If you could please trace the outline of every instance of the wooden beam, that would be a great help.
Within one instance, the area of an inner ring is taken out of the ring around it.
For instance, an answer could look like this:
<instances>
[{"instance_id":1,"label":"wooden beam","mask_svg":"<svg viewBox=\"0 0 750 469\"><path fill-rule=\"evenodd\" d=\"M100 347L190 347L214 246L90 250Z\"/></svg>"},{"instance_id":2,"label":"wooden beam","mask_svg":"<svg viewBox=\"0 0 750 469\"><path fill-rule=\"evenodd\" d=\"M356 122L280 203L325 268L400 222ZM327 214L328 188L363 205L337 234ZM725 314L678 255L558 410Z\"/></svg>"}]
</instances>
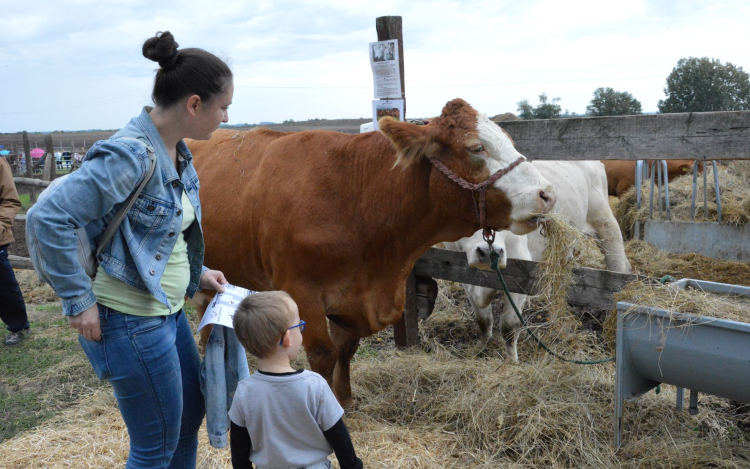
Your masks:
<instances>
[{"instance_id":1,"label":"wooden beam","mask_svg":"<svg viewBox=\"0 0 750 469\"><path fill-rule=\"evenodd\" d=\"M729 111L723 112L688 113L575 118L540 120L505 121L498 124L512 137L519 152L531 159L544 160L593 160L616 159L626 160L649 159L690 159L713 160L750 159L750 111Z\"/></svg>"},{"instance_id":2,"label":"wooden beam","mask_svg":"<svg viewBox=\"0 0 750 469\"><path fill-rule=\"evenodd\" d=\"M460 282L501 290L502 285L494 272L469 268L465 253L432 248L417 261L414 269L416 275ZM567 298L569 303L607 309L614 307L612 295L620 291L629 282L636 279L636 275L600 270L583 268L574 270L575 282L571 287ZM539 293L534 287L537 281L536 262L513 259L508 259L507 267L501 270L509 290L514 293L533 295Z\"/></svg>"},{"instance_id":3,"label":"wooden beam","mask_svg":"<svg viewBox=\"0 0 750 469\"><path fill-rule=\"evenodd\" d=\"M9 255L8 257L10 264L12 268L19 269L32 270L33 266L29 258L21 257L13 255Z\"/></svg>"},{"instance_id":4,"label":"wooden beam","mask_svg":"<svg viewBox=\"0 0 750 469\"><path fill-rule=\"evenodd\" d=\"M404 311L398 323L394 324L394 339L397 346L403 348L405 347L420 346L418 319L417 281L413 270L407 280L406 289L406 299L404 307Z\"/></svg>"},{"instance_id":5,"label":"wooden beam","mask_svg":"<svg viewBox=\"0 0 750 469\"><path fill-rule=\"evenodd\" d=\"M13 180L16 185L27 185L37 187L46 187L50 185L52 181L46 181L37 179L22 177L15 177Z\"/></svg>"}]
</instances>

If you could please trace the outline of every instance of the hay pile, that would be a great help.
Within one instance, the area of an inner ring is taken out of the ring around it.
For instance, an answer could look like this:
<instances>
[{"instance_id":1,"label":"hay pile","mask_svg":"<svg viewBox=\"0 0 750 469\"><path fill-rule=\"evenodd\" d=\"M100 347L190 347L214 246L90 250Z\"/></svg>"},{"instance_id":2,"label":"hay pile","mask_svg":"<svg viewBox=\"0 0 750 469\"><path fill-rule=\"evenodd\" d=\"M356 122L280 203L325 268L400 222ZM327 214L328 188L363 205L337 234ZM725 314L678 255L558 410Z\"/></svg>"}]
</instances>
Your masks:
<instances>
[{"instance_id":1,"label":"hay pile","mask_svg":"<svg viewBox=\"0 0 750 469\"><path fill-rule=\"evenodd\" d=\"M566 299L568 290L574 283L574 269L599 263L603 258L596 240L569 223L560 214L551 214L548 221L542 228L542 234L546 237L547 245L542 254L542 258L537 271L539 276L536 286L539 292L536 299L547 312L549 324L560 334L565 335L577 328L579 323L572 312Z\"/></svg>"},{"instance_id":2,"label":"hay pile","mask_svg":"<svg viewBox=\"0 0 750 469\"><path fill-rule=\"evenodd\" d=\"M617 301L623 301L640 306L652 307L667 310L670 314L679 313L684 313L720 319L724 319L741 322L750 322L750 297L743 297L736 295L722 295L709 293L699 289L683 289L671 288L667 285L651 284L640 281L635 281L630 283L620 292L613 297Z\"/></svg>"},{"instance_id":3,"label":"hay pile","mask_svg":"<svg viewBox=\"0 0 750 469\"><path fill-rule=\"evenodd\" d=\"M750 286L750 264L741 262L728 261L716 259L696 253L684 254L674 254L659 250L644 241L634 240L628 240L625 245L626 254L635 273L649 277L660 278L666 275L671 275L677 279L690 278L717 282Z\"/></svg>"},{"instance_id":4,"label":"hay pile","mask_svg":"<svg viewBox=\"0 0 750 469\"><path fill-rule=\"evenodd\" d=\"M60 300L55 292L50 286L40 282L33 270L13 270L23 295L25 303L30 304L42 304L56 302Z\"/></svg>"},{"instance_id":5,"label":"hay pile","mask_svg":"<svg viewBox=\"0 0 750 469\"><path fill-rule=\"evenodd\" d=\"M721 195L722 213L722 225L743 226L750 223L750 161L734 161L727 166L718 168ZM644 221L648 219L650 185L647 181L641 188L641 209L636 211L636 201L635 186L627 191L615 205L614 212L625 238L631 238L635 220ZM690 221L690 212L692 192L692 175L675 178L669 185L670 195L670 209L673 220ZM703 217L703 192L702 173L698 178L695 221L704 222L716 222L718 219L712 167L708 166L708 217ZM658 208L655 185L654 193L654 218L658 216Z\"/></svg>"}]
</instances>

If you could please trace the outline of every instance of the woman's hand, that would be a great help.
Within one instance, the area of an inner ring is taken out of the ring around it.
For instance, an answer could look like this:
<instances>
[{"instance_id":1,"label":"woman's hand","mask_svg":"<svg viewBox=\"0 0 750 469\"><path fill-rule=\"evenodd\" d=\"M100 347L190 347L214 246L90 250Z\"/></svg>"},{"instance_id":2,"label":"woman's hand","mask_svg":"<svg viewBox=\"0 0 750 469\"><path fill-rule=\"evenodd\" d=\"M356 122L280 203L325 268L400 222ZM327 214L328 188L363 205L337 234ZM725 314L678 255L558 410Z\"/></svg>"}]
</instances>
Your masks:
<instances>
[{"instance_id":1,"label":"woman's hand","mask_svg":"<svg viewBox=\"0 0 750 469\"><path fill-rule=\"evenodd\" d=\"M219 293L223 293L225 288L221 285L228 283L224 275L221 271L213 270L206 270L201 276L199 286L202 289L208 289L215 290Z\"/></svg>"},{"instance_id":2,"label":"woman's hand","mask_svg":"<svg viewBox=\"0 0 750 469\"><path fill-rule=\"evenodd\" d=\"M97 304L96 304L76 316L69 316L68 319L69 325L87 340L101 341L99 313Z\"/></svg>"}]
</instances>

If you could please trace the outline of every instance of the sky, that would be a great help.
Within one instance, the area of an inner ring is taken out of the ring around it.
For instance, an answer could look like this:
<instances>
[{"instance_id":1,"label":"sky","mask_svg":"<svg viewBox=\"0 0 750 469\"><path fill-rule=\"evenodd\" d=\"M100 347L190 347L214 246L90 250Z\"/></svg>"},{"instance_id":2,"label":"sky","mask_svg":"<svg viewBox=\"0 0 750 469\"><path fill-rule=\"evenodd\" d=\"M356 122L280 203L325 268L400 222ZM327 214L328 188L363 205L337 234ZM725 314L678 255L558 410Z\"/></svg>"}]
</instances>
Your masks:
<instances>
[{"instance_id":1,"label":"sky","mask_svg":"<svg viewBox=\"0 0 750 469\"><path fill-rule=\"evenodd\" d=\"M171 31L181 47L201 47L226 60L233 69L235 89L229 124L270 121L372 117L373 84L367 44L376 41L375 18L394 14L403 18L406 118L437 116L446 102L460 96L484 114L517 113L517 103L525 98L535 106L541 93L560 98L561 109L582 114L598 86L629 92L642 103L643 112L654 112L663 96L666 78L681 57L709 57L732 63L750 72L750 52L746 31L750 16L750 1L545 0L433 1L412 0L242 1L65 0L41 1L0 0L0 132L105 129L119 129L149 103L156 63L141 56L142 43L158 31Z\"/></svg>"}]
</instances>

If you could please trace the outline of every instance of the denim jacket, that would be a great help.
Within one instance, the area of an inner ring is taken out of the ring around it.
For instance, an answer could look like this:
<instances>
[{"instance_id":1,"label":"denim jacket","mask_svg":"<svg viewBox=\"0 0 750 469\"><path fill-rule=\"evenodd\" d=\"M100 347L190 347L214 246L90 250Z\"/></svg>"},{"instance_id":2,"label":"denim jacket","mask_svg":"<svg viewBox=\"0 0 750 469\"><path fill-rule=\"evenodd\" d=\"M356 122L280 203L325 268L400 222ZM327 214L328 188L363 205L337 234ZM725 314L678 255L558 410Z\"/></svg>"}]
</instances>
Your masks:
<instances>
[{"instance_id":1,"label":"denim jacket","mask_svg":"<svg viewBox=\"0 0 750 469\"><path fill-rule=\"evenodd\" d=\"M71 174L28 211L26 220L27 242L30 255L35 257L50 284L61 298L64 316L76 316L96 303L91 280L80 265L77 257L75 228L84 227L95 251L96 243L119 208L147 174L150 163L146 148L151 147L156 153L156 169L110 242L97 258L100 266L110 275L138 289L149 292L168 309L169 301L159 282L177 240L182 221L181 193L184 189L194 208L196 220L185 233L190 267L190 280L186 293L191 298L197 290L201 274L207 269L203 266L204 250L198 176L192 163L192 155L183 140L177 146L181 175L176 170L147 108L108 140L99 141L90 148L80 169Z\"/></svg>"},{"instance_id":2,"label":"denim jacket","mask_svg":"<svg viewBox=\"0 0 750 469\"><path fill-rule=\"evenodd\" d=\"M215 324L206 345L205 356L200 368L200 385L206 401L206 423L209 441L213 448L224 448L227 444L227 434L230 428L230 420L228 414L239 381L248 378L250 374L245 351L236 336L234 329L220 325Z\"/></svg>"}]
</instances>

